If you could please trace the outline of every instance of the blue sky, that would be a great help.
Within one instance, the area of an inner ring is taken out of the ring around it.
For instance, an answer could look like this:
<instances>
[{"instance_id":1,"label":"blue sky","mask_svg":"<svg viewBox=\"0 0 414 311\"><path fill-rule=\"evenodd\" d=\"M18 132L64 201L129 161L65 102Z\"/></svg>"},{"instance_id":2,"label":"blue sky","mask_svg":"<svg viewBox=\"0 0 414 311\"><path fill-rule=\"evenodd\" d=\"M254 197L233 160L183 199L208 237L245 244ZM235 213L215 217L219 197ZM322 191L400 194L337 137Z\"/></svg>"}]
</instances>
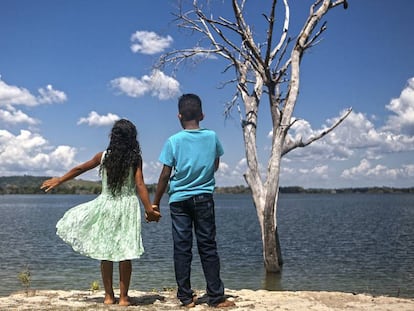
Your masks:
<instances>
[{"instance_id":1,"label":"blue sky","mask_svg":"<svg viewBox=\"0 0 414 311\"><path fill-rule=\"evenodd\" d=\"M220 169L216 175L218 186L246 184L242 176L245 171L244 148L237 110L226 120L223 115L224 105L234 94L234 85L218 88L230 77L222 74L223 62L219 59L209 59L196 66L182 67L174 76L167 68L163 71L153 71L153 65L162 53L175 48L194 47L198 39L176 28L171 12L177 12L176 0L133 1L97 0L0 0L0 176L19 175L60 175L76 164L84 161L107 146L109 132L114 120L125 117L137 124L144 161L144 175L147 183L156 183L161 167L158 161L158 155L166 138L180 129L177 117L177 97L183 93L197 93L202 99L206 117L201 126L217 131L225 149ZM387 186L414 187L414 18L414 0L349 0L349 9L336 8L325 17L328 28L319 44L305 54L301 69L301 90L294 114L300 120L290 134L306 137L326 127L346 109L352 107L353 111L346 121L330 135L308 147L292 151L282 161L281 186L327 187ZM258 144L262 166L266 167L270 142L269 135L271 126L265 97L259 117ZM312 0L291 1L290 35L294 36L307 15ZM257 34L261 37L262 12L268 12L267 1L254 1L255 7L249 9L246 15ZM216 13L231 18L230 4L225 1L209 1L218 5ZM99 179L96 171L83 176L88 179Z\"/></svg>"}]
</instances>

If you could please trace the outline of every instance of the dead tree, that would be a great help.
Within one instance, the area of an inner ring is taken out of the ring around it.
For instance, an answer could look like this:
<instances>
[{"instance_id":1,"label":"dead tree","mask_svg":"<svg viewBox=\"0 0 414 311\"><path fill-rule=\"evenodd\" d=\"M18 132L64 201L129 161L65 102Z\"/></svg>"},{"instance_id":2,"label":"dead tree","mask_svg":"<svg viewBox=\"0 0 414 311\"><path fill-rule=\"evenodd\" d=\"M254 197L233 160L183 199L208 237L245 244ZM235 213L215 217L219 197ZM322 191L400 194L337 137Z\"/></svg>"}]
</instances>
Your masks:
<instances>
[{"instance_id":1,"label":"dead tree","mask_svg":"<svg viewBox=\"0 0 414 311\"><path fill-rule=\"evenodd\" d=\"M229 102L226 113L236 106L241 114L241 124L244 140L247 169L244 177L252 192L253 201L256 209L262 235L264 264L267 272L279 272L282 260L278 235L276 214L279 190L279 177L282 157L295 148L306 146L328 134L348 116L352 109L349 109L329 128L312 137L294 140L287 134L295 121L292 115L297 100L300 84L300 64L305 51L317 44L322 34L326 29L326 22L321 23L321 19L332 9L341 5L346 9L348 5L346 0L316 0L310 7L309 15L300 31L294 38L288 36L290 23L290 10L288 0L283 0L284 15L282 30L277 37L275 32L277 0L269 0L269 13L262 15L267 26L265 43L257 43L252 28L245 19L244 11L247 0L233 0L226 2L232 5L234 15L231 20L221 16L215 17L207 12L212 2L194 0L191 9L185 12L181 6L180 12L176 15L179 27L200 35L201 40L195 47L173 50L161 56L159 66L173 64L177 67L186 61L198 59L202 56L208 57L212 55L223 58L227 63L224 73L233 68L235 72L235 78L228 82L234 82L237 86L234 98ZM258 151L256 145L256 138L260 103L264 94L270 106L273 133L271 149L265 176L261 176L259 169ZM201 45L203 41L208 41L208 47ZM241 98L243 109L238 105Z\"/></svg>"}]
</instances>

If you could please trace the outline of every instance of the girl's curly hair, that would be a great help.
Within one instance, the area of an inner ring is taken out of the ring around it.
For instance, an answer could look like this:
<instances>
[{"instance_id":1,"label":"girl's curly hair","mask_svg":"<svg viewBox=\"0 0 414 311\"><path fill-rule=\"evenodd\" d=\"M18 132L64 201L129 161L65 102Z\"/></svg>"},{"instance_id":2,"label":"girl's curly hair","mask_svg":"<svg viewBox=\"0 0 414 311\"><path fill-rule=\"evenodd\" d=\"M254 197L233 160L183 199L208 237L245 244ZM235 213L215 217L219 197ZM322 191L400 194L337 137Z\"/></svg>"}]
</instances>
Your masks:
<instances>
[{"instance_id":1,"label":"girl's curly hair","mask_svg":"<svg viewBox=\"0 0 414 311\"><path fill-rule=\"evenodd\" d=\"M135 125L131 122L125 119L121 119L116 121L110 133L110 141L101 168L104 166L107 172L107 178L108 186L113 195L119 194L129 174L131 167L134 175L139 164L142 160L140 146L137 140L137 131Z\"/></svg>"}]
</instances>

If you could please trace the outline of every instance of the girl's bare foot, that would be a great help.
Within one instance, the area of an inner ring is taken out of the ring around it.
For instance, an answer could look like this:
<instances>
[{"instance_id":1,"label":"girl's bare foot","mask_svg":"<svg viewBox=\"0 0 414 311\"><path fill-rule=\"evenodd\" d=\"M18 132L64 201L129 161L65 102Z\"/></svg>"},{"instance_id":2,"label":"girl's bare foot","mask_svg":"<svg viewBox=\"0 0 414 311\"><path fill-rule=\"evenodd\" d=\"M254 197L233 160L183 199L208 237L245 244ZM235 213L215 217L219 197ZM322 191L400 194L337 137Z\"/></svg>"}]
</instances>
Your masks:
<instances>
[{"instance_id":1,"label":"girl's bare foot","mask_svg":"<svg viewBox=\"0 0 414 311\"><path fill-rule=\"evenodd\" d=\"M115 298L113 294L112 295L110 294L105 294L104 303L105 304L115 304Z\"/></svg>"},{"instance_id":2,"label":"girl's bare foot","mask_svg":"<svg viewBox=\"0 0 414 311\"><path fill-rule=\"evenodd\" d=\"M129 299L128 295L127 297L121 297L119 300L119 305L122 306L129 306L131 304L129 300Z\"/></svg>"}]
</instances>

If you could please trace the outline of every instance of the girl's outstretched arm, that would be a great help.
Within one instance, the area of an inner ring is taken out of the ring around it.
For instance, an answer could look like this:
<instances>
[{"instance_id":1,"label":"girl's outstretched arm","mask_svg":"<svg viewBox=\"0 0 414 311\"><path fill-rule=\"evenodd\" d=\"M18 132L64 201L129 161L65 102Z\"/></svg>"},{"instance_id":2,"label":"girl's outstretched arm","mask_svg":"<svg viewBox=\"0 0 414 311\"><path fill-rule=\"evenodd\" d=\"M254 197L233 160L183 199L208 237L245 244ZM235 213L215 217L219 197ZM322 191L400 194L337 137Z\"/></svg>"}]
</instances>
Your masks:
<instances>
[{"instance_id":1,"label":"girl's outstretched arm","mask_svg":"<svg viewBox=\"0 0 414 311\"><path fill-rule=\"evenodd\" d=\"M45 190L45 192L47 192L63 183L76 177L87 171L92 169L96 167L100 164L102 155L102 152L99 152L91 159L73 168L67 172L67 173L60 177L54 177L43 182L42 186L40 188Z\"/></svg>"}]
</instances>

